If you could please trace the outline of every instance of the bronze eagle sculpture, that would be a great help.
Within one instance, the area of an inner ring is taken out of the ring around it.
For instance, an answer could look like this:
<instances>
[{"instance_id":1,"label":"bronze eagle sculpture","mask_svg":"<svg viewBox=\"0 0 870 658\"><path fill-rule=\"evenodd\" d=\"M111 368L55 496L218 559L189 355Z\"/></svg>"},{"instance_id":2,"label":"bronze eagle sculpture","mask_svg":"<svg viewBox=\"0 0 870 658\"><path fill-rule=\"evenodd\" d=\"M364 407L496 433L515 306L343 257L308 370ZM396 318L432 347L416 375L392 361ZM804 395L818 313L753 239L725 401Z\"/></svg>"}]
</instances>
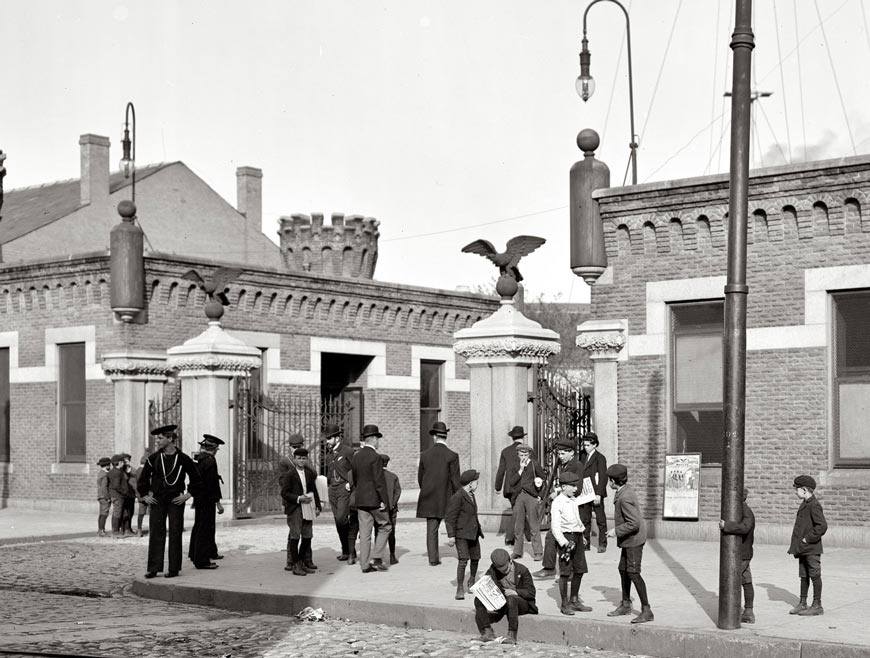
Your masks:
<instances>
[{"instance_id":1,"label":"bronze eagle sculpture","mask_svg":"<svg viewBox=\"0 0 870 658\"><path fill-rule=\"evenodd\" d=\"M216 270L208 277L204 279L197 271L192 269L185 273L181 278L193 281L201 285L210 302L216 300L222 305L227 307L230 303L224 292L228 284L235 280L242 274L242 270L237 268L227 268L221 267Z\"/></svg>"},{"instance_id":2,"label":"bronze eagle sculpture","mask_svg":"<svg viewBox=\"0 0 870 658\"><path fill-rule=\"evenodd\" d=\"M511 238L507 243L506 251L499 253L490 242L482 239L475 240L462 248L462 253L473 253L483 256L495 264L499 269L501 275L509 277L520 283L523 279L517 267L517 265L521 258L531 253L546 242L544 238L522 235Z\"/></svg>"}]
</instances>

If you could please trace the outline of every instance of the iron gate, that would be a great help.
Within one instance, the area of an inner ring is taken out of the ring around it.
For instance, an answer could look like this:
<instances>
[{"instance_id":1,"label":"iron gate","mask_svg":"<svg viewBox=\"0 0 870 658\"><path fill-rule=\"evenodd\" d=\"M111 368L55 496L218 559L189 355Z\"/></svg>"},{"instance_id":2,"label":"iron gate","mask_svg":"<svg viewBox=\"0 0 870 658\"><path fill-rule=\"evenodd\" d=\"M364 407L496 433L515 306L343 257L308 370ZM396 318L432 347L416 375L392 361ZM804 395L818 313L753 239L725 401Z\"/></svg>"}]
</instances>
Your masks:
<instances>
[{"instance_id":1,"label":"iron gate","mask_svg":"<svg viewBox=\"0 0 870 658\"><path fill-rule=\"evenodd\" d=\"M150 436L150 432L156 428L175 423L179 427L176 431L178 437L176 444L182 450L182 440L181 389L180 384L176 386L164 388L164 396L149 400L148 416L149 420L148 454L152 453L156 446L156 437Z\"/></svg>"},{"instance_id":2,"label":"iron gate","mask_svg":"<svg viewBox=\"0 0 870 658\"><path fill-rule=\"evenodd\" d=\"M329 423L345 426L353 406L340 398L324 399L317 395L302 395L289 392L268 396L253 390L248 378L238 378L234 395L235 425L235 480L234 510L237 518L243 518L283 513L278 477L280 473L279 462L283 456L290 457L289 440L291 434L300 433L304 440L303 446L308 448L310 464L316 472L322 473L324 446L320 438L322 426Z\"/></svg>"}]
</instances>

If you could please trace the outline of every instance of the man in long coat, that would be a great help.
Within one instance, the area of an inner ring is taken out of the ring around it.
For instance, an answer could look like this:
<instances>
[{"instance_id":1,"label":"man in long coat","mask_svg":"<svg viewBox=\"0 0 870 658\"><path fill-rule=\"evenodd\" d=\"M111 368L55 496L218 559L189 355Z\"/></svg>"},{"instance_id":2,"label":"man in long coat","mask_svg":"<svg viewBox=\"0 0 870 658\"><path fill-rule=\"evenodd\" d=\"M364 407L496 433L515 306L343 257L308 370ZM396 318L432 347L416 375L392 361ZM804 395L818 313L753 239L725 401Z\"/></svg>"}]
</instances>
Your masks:
<instances>
[{"instance_id":1,"label":"man in long coat","mask_svg":"<svg viewBox=\"0 0 870 658\"><path fill-rule=\"evenodd\" d=\"M194 497L195 520L191 534L188 555L197 569L216 569L218 565L211 561L217 553L215 538L216 528L216 512L222 514L220 478L217 468L215 454L224 441L209 434L203 434L203 440L199 444L202 449L198 456L197 467L202 485Z\"/></svg>"},{"instance_id":2,"label":"man in long coat","mask_svg":"<svg viewBox=\"0 0 870 658\"><path fill-rule=\"evenodd\" d=\"M354 552L349 540L350 494L351 484L351 460L353 456L353 451L351 447L343 442L341 429L337 425L327 424L323 430L323 437L327 444L328 450L325 458L328 484L328 497L341 547L341 554L336 558L341 561L346 561Z\"/></svg>"},{"instance_id":3,"label":"man in long coat","mask_svg":"<svg viewBox=\"0 0 870 658\"><path fill-rule=\"evenodd\" d=\"M352 458L352 472L354 496L358 514L360 541L360 565L364 574L376 571L385 571L389 568L383 561L391 526L389 514L391 502L388 495L382 460L377 451L378 441L382 436L377 425L364 425L360 440L361 449ZM372 531L377 528L373 552L371 547Z\"/></svg>"},{"instance_id":4,"label":"man in long coat","mask_svg":"<svg viewBox=\"0 0 870 658\"><path fill-rule=\"evenodd\" d=\"M448 448L446 443L449 430L443 422L439 421L434 423L430 433L435 439L435 445L421 454L418 470L418 483L420 490L417 506L416 518L427 518L427 549L429 564L433 566L440 564L438 538L440 525L446 514L448 503L454 492L460 489L460 474L458 454Z\"/></svg>"}]
</instances>

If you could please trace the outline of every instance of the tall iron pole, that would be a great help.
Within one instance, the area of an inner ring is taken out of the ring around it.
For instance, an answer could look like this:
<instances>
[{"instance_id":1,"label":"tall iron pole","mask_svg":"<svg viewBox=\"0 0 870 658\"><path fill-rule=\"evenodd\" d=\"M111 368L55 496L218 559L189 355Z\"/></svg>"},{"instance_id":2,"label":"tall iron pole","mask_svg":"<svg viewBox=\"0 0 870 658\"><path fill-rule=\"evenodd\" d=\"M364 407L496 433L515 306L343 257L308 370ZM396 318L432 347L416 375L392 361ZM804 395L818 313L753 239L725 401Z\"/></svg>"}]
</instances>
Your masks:
<instances>
[{"instance_id":1,"label":"tall iron pole","mask_svg":"<svg viewBox=\"0 0 870 658\"><path fill-rule=\"evenodd\" d=\"M724 454L722 474L721 518L729 522L742 519L742 492L744 480L744 449L746 374L746 316L748 287L746 283L748 192L750 147L751 77L751 62L754 39L751 22L752 0L736 0L735 28L730 46L733 53L732 114L728 235L728 267L725 291L724 362ZM719 610L717 626L722 629L735 629L740 627L741 591L741 536L722 534L720 540Z\"/></svg>"}]
</instances>

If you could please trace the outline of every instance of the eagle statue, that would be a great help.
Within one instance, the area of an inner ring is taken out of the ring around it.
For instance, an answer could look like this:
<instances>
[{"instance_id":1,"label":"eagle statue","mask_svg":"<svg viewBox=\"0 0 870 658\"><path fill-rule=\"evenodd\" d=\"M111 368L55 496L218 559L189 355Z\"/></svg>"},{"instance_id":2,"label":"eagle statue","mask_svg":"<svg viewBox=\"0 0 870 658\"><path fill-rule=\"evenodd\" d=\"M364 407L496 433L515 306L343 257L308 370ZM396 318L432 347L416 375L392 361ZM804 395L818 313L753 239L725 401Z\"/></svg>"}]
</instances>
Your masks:
<instances>
[{"instance_id":1,"label":"eagle statue","mask_svg":"<svg viewBox=\"0 0 870 658\"><path fill-rule=\"evenodd\" d=\"M544 238L522 235L514 237L508 241L504 252L499 253L490 242L482 239L475 240L462 248L462 253L472 253L480 255L488 259L498 267L501 275L514 279L518 283L523 280L517 266L521 258L531 253L546 242Z\"/></svg>"}]
</instances>

